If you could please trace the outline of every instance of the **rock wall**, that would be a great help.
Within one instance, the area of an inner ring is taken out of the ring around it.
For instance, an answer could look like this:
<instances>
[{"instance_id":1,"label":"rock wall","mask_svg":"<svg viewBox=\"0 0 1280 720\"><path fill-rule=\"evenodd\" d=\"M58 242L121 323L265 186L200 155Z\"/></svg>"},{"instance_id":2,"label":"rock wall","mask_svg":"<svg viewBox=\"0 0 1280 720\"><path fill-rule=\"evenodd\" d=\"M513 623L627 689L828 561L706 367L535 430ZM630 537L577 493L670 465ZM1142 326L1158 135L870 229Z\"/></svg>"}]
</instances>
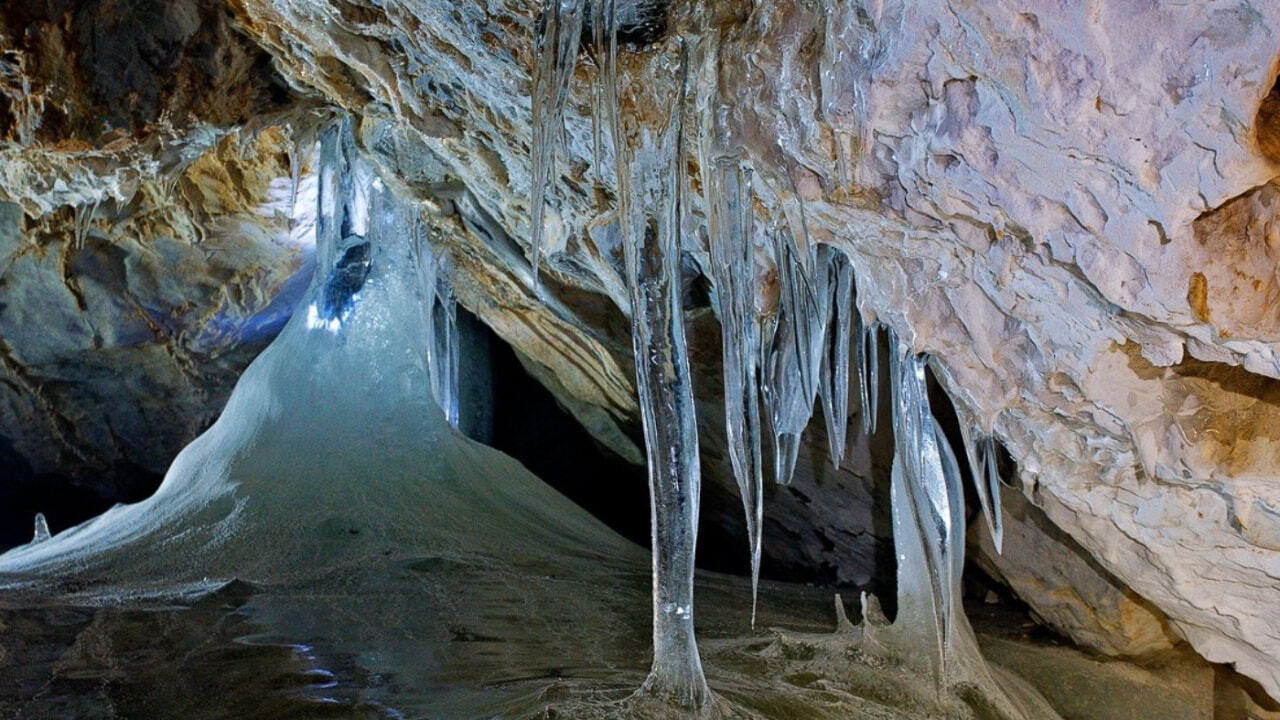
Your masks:
<instances>
[{"instance_id":1,"label":"rock wall","mask_svg":"<svg viewBox=\"0 0 1280 720\"><path fill-rule=\"evenodd\" d=\"M30 519L44 498L65 498L88 511L103 510L116 499L142 499L180 448L215 418L241 370L278 330L306 282L306 222L290 230L289 183L295 132L313 122L271 68L270 58L236 28L229 8L214 2L49 2L14 3L0 13L0 177L0 471L5 545L30 533ZM75 519L52 513L55 527Z\"/></svg>"}]
</instances>

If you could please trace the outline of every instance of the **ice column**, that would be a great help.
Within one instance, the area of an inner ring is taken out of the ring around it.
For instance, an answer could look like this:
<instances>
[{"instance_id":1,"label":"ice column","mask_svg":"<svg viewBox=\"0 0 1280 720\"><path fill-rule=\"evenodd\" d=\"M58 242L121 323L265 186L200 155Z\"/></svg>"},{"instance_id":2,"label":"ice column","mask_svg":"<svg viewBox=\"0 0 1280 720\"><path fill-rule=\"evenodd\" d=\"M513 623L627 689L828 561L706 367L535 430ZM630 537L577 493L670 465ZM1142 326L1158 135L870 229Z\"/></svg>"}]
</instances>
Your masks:
<instances>
[{"instance_id":1,"label":"ice column","mask_svg":"<svg viewBox=\"0 0 1280 720\"><path fill-rule=\"evenodd\" d=\"M903 530L918 538L923 568L915 568L913 583L922 576L928 580L927 588L900 591L909 618L919 601L927 597L936 639L938 666L945 674L946 662L952 643L957 610L954 597L963 561L963 501L961 479L953 453L933 418L927 393L924 357L915 354L907 343L900 341L890 332L892 350L890 368L893 397L893 422L895 445L893 496L895 523L900 521L910 528ZM907 555L899 550L899 565L903 565Z\"/></svg>"},{"instance_id":2,"label":"ice column","mask_svg":"<svg viewBox=\"0 0 1280 720\"><path fill-rule=\"evenodd\" d=\"M681 308L680 237L685 188L683 116L687 51L683 51L671 74L678 79L670 96L644 87L631 100L638 105L666 102L654 109L666 118L657 129L638 123L641 153L622 143L616 144L619 215L632 310L632 337L649 472L653 555L654 660L643 690L693 709L711 702L694 636L693 585L700 483L697 425ZM614 123L614 138L621 137L620 123Z\"/></svg>"}]
</instances>

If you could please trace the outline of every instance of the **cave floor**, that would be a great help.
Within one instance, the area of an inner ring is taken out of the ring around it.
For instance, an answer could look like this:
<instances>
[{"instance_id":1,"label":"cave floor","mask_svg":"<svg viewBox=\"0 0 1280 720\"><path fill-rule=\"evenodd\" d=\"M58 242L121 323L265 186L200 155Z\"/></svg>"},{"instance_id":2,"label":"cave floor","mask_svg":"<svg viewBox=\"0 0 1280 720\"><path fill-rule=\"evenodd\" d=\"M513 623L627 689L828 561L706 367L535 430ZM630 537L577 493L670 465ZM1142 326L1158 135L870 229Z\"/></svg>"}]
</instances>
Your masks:
<instances>
[{"instance_id":1,"label":"cave floor","mask_svg":"<svg viewBox=\"0 0 1280 720\"><path fill-rule=\"evenodd\" d=\"M648 606L621 601L598 618L540 619L536 593L505 604L512 615L493 626L466 620L464 611L445 623L439 614L440 598L412 597L413 575L439 572L433 558L388 558L384 570L401 578L372 594L356 580L345 590L325 582L323 593L300 587L262 588L236 581L192 602L151 607L78 607L43 605L0 608L0 718L190 718L328 718L607 717L643 679L649 663ZM768 581L762 585L757 628L749 628L749 593L742 578L708 574L699 577L700 641L710 684L734 709L730 717L793 718L942 718L912 699L928 680L864 654L835 635L832 591ZM1140 664L1093 657L1038 632L1014 609L976 606L970 611L986 656L1024 678L1049 699L1066 720L1213 719L1213 669L1189 656L1171 655ZM634 597L643 597L647 576L619 577L620 587L636 586ZM575 624L584 631L573 641Z\"/></svg>"}]
</instances>

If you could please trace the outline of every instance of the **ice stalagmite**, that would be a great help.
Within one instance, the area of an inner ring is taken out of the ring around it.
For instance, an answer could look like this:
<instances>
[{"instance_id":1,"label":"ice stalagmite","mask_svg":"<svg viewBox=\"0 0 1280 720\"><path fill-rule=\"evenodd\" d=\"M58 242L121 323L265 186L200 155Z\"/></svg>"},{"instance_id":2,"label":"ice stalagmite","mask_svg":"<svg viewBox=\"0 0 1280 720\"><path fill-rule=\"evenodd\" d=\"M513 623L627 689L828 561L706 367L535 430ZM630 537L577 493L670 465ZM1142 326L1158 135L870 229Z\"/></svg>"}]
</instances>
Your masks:
<instances>
[{"instance_id":1,"label":"ice stalagmite","mask_svg":"<svg viewBox=\"0 0 1280 720\"><path fill-rule=\"evenodd\" d=\"M618 208L632 310L632 337L650 483L653 566L653 666L642 690L690 708L702 708L711 702L695 640L693 616L693 583L700 487L699 448L695 410L681 308L680 237L684 198L684 137L683 116L687 54L683 49L671 73L679 79L666 97L647 88L629 100L637 104L660 103L653 110L665 119L658 128L640 125L633 130L644 140L636 146L655 149L641 153L624 144L617 144ZM614 138L622 135L621 121L636 119L618 117Z\"/></svg>"},{"instance_id":2,"label":"ice stalagmite","mask_svg":"<svg viewBox=\"0 0 1280 720\"><path fill-rule=\"evenodd\" d=\"M933 621L937 632L937 650L940 666L945 667L953 630L953 589L959 574L958 555L964 547L955 536L955 529L963 511L957 506L962 500L959 474L949 447L941 438L932 415L926 388L925 359L891 333L890 371L893 394L893 424L895 440L895 471L901 474L905 516L919 535L923 550L931 600ZM895 497L895 515L899 500Z\"/></svg>"},{"instance_id":3,"label":"ice stalagmite","mask_svg":"<svg viewBox=\"0 0 1280 720\"><path fill-rule=\"evenodd\" d=\"M856 310L853 306L853 267L845 252L827 245L826 266L818 268L818 272L827 274L826 286L829 297L829 314L819 391L823 406L831 457L834 467L839 468L845 452L845 443L848 424L848 404L850 373L850 351L852 339L853 319Z\"/></svg>"},{"instance_id":4,"label":"ice stalagmite","mask_svg":"<svg viewBox=\"0 0 1280 720\"><path fill-rule=\"evenodd\" d=\"M699 163L707 218L712 279L716 290L717 306L722 332L726 434L733 471L744 507L752 572L752 622L754 626L760 561L763 502L762 433L759 399L761 344L761 329L755 310L757 290L754 261L751 170L744 166L743 150L737 142L732 107L719 96L717 44L712 38L703 39L703 69L709 76L699 85L704 89L697 102L700 120Z\"/></svg>"},{"instance_id":5,"label":"ice stalagmite","mask_svg":"<svg viewBox=\"0 0 1280 720\"><path fill-rule=\"evenodd\" d=\"M609 579L644 566L642 553L506 456L468 440L449 426L430 395L425 303L410 215L358 153L345 120L321 133L317 258L325 259L285 328L243 373L217 422L177 456L156 493L141 503L117 506L87 523L0 555L0 591L8 601L18 593L66 598L74 603L124 603L132 598L189 596L211 591L232 579L316 597L352 592L384 628L416 626L416 658L443 656L449 637L438 620L441 612L482 613L486 619L517 617L531 596L563 598L577 588L551 579L552 570L583 578L607 597L622 591ZM401 561L431 558L425 570L406 573ZM450 716L491 717L494 712L456 713ZM422 614L406 620L406 606Z\"/></svg>"},{"instance_id":6,"label":"ice stalagmite","mask_svg":"<svg viewBox=\"0 0 1280 720\"><path fill-rule=\"evenodd\" d=\"M51 536L47 521L43 513L36 513L34 520L34 529L32 543L38 543L48 540Z\"/></svg>"},{"instance_id":7,"label":"ice stalagmite","mask_svg":"<svg viewBox=\"0 0 1280 720\"><path fill-rule=\"evenodd\" d=\"M532 94L531 205L531 260L533 280L536 288L544 229L546 193L553 181L557 145L563 135L564 109L581 39L585 0L547 0L542 12L536 36Z\"/></svg>"}]
</instances>

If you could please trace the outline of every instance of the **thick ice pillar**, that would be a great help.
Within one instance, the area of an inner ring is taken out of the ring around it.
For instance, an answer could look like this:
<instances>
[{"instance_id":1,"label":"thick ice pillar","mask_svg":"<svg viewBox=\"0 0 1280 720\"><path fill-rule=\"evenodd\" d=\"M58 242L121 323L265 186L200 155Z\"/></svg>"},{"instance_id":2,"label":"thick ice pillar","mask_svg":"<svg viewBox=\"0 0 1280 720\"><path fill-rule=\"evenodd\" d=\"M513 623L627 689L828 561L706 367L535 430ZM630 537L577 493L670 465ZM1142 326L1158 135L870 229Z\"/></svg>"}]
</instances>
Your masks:
<instances>
[{"instance_id":1,"label":"thick ice pillar","mask_svg":"<svg viewBox=\"0 0 1280 720\"><path fill-rule=\"evenodd\" d=\"M681 310L680 235L685 186L683 109L685 60L683 53L672 74L679 76L672 94L663 99L647 87L634 98L635 103L666 101L663 126L626 128L649 138L636 146L657 149L639 154L627 143L617 142L619 215L632 308L632 338L648 462L651 502L654 619L654 661L643 690L695 709L711 702L694 636L693 585L700 487L699 450L694 401ZM615 138L621 137L621 128L615 127Z\"/></svg>"}]
</instances>

